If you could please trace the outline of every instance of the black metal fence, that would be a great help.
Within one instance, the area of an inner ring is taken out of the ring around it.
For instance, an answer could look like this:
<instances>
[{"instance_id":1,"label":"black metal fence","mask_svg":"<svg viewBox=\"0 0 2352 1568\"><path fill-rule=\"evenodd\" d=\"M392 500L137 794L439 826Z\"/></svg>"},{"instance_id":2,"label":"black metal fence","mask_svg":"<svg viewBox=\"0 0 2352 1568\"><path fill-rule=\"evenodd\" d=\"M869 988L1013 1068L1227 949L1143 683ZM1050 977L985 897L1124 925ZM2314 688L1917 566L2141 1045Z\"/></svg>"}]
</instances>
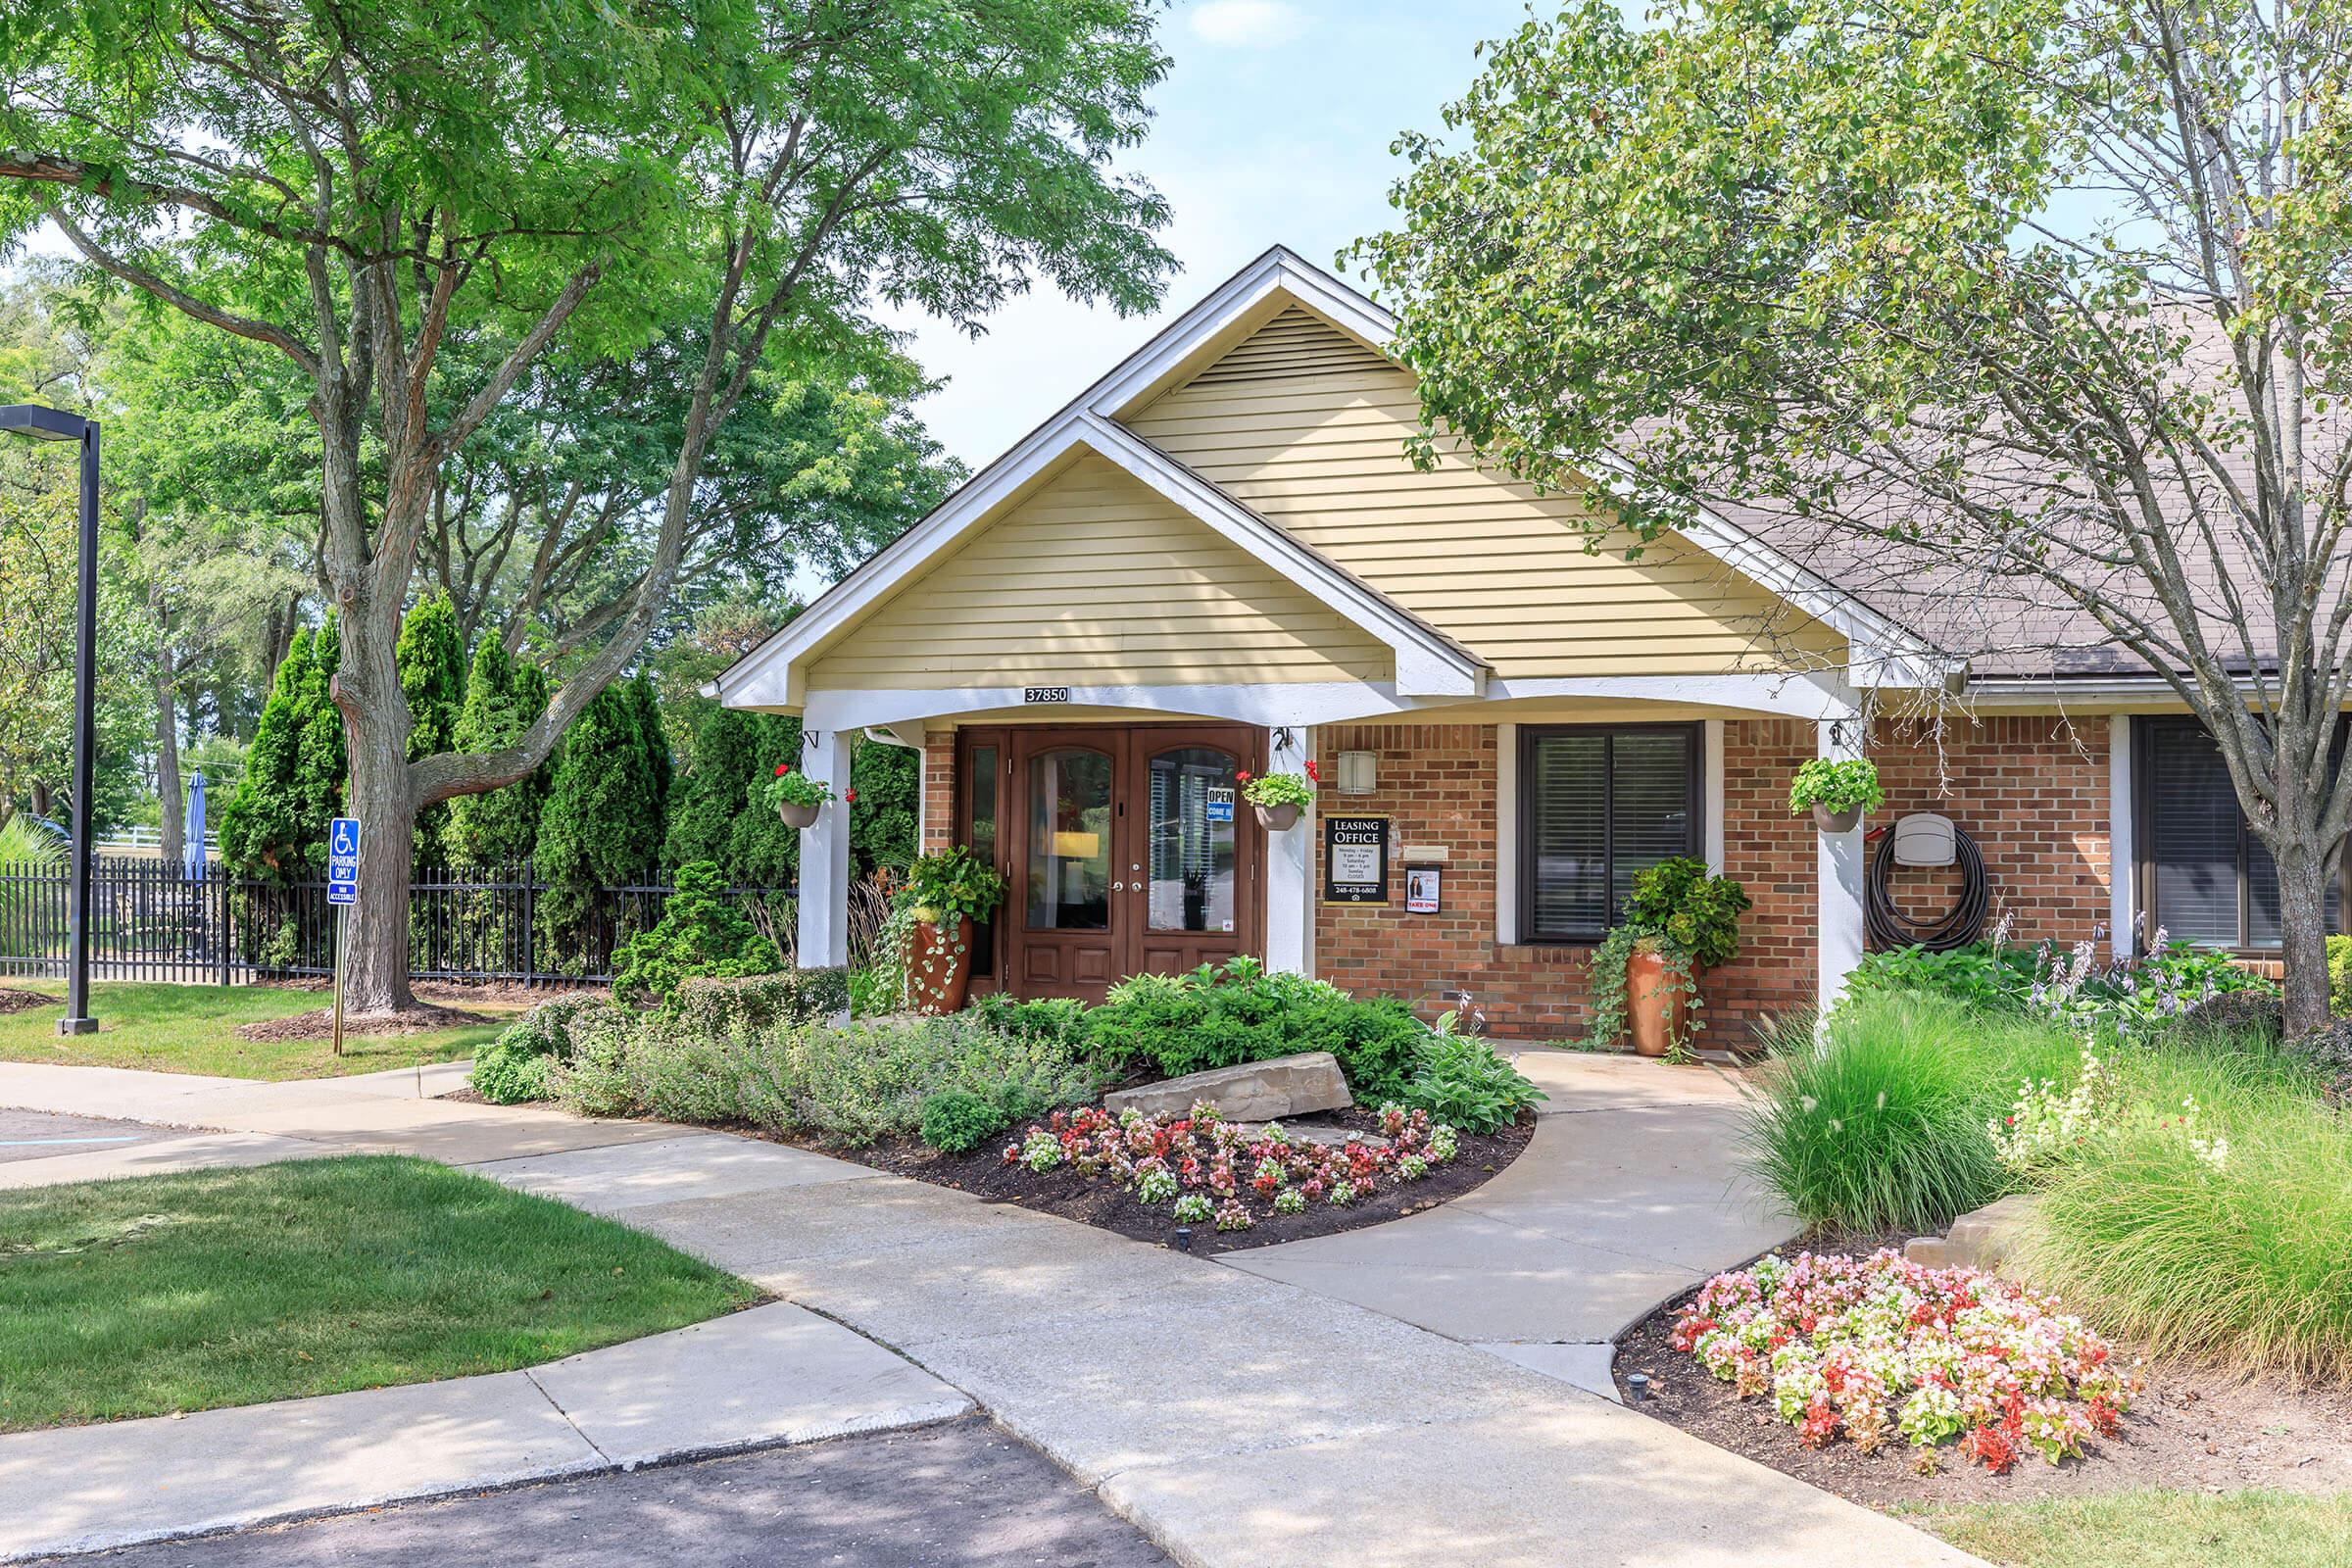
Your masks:
<instances>
[{"instance_id":1,"label":"black metal fence","mask_svg":"<svg viewBox=\"0 0 2352 1568\"><path fill-rule=\"evenodd\" d=\"M158 859L101 857L95 861L91 906L91 972L97 978L232 984L247 980L328 976L334 965L334 917L322 879L281 883L232 874L215 861L196 873ZM673 888L659 877L627 886L580 889L544 882L527 865L509 869L418 869L412 884L410 922L413 979L550 984L610 982L615 949L658 922ZM68 957L69 871L60 865L0 865L0 975L63 975ZM792 890L739 887L727 891L789 956L793 930Z\"/></svg>"}]
</instances>

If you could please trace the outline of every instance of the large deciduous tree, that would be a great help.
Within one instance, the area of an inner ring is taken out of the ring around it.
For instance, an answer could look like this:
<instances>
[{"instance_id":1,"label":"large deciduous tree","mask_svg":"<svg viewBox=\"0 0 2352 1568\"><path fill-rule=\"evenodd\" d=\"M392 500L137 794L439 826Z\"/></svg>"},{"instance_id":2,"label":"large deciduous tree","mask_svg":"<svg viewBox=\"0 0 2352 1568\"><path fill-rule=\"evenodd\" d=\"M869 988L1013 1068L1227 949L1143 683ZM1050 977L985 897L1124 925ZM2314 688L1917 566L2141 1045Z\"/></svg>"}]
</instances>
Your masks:
<instances>
[{"instance_id":1,"label":"large deciduous tree","mask_svg":"<svg viewBox=\"0 0 2352 1568\"><path fill-rule=\"evenodd\" d=\"M320 439L320 578L343 626L333 696L350 731L350 806L367 825L346 989L361 1012L406 1007L410 827L419 808L523 778L655 630L692 535L710 454L777 344L868 336L867 304L910 305L967 326L1041 274L1068 293L1135 310L1153 303L1169 260L1152 238L1165 204L1109 166L1146 128L1145 91L1164 74L1149 0L64 0L0 16L0 240L51 222L87 264L222 331L275 348L305 375ZM660 433L663 467L642 560L603 633L520 738L497 750L412 757L394 649L443 471L556 348L612 359L640 353L667 334L682 394Z\"/></svg>"},{"instance_id":2,"label":"large deciduous tree","mask_svg":"<svg viewBox=\"0 0 2352 1568\"><path fill-rule=\"evenodd\" d=\"M1886 606L1957 660L2034 655L2048 671L2107 661L2159 678L2215 735L2251 830L2277 865L2291 1026L2326 1021L2325 895L2352 815L2352 775L2331 762L2348 690L2345 525L2352 520L2352 427L2338 407L2352 372L2352 7L2341 0L2183 5L2167 0L1701 0L1640 29L1596 0L1496 44L1483 75L1447 115L1450 140L1406 136L1400 226L1354 251L1403 317L1398 347L1422 376L1426 450L1452 438L1530 480L1577 490L1648 534L1720 502L1800 561Z\"/></svg>"}]
</instances>

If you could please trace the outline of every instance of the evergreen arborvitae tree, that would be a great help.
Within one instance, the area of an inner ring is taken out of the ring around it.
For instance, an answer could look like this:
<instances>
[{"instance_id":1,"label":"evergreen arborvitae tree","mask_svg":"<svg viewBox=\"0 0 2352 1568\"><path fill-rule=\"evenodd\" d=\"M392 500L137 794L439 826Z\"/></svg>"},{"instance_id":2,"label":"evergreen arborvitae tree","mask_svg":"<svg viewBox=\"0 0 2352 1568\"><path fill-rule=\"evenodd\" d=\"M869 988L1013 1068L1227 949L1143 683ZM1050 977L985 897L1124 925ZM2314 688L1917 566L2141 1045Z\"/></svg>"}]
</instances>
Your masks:
<instances>
[{"instance_id":1,"label":"evergreen arborvitae tree","mask_svg":"<svg viewBox=\"0 0 2352 1568\"><path fill-rule=\"evenodd\" d=\"M600 691L565 734L563 758L540 817L536 869L545 886L537 906L546 951L573 962L581 961L594 890L635 881L654 868L661 849L659 802L653 799L653 771L633 705L622 685Z\"/></svg>"},{"instance_id":2,"label":"evergreen arborvitae tree","mask_svg":"<svg viewBox=\"0 0 2352 1568\"><path fill-rule=\"evenodd\" d=\"M467 670L454 605L445 591L417 603L405 616L395 650L396 666L413 720L406 755L411 761L455 749L457 725L466 693ZM446 804L420 809L415 821L415 857L429 861L441 851L448 814Z\"/></svg>"},{"instance_id":3,"label":"evergreen arborvitae tree","mask_svg":"<svg viewBox=\"0 0 2352 1568\"><path fill-rule=\"evenodd\" d=\"M650 808L653 814L653 837L658 851L663 840L666 809L674 772L674 760L662 721L657 692L651 677L642 671L628 681L623 690L654 785Z\"/></svg>"},{"instance_id":4,"label":"evergreen arborvitae tree","mask_svg":"<svg viewBox=\"0 0 2352 1568\"><path fill-rule=\"evenodd\" d=\"M329 820L342 812L349 773L346 728L342 714L329 697L329 682L340 662L337 617L330 612L314 640L310 664L303 670L300 691L302 726L293 791L302 831L300 865L309 870L324 869L324 842Z\"/></svg>"},{"instance_id":5,"label":"evergreen arborvitae tree","mask_svg":"<svg viewBox=\"0 0 2352 1568\"><path fill-rule=\"evenodd\" d=\"M306 628L295 632L287 656L277 667L246 757L243 774L221 812L219 832L223 862L237 874L291 876L301 866L297 857L305 836L296 795L296 779L306 717L303 695L305 683L315 669L312 633Z\"/></svg>"},{"instance_id":6,"label":"evergreen arborvitae tree","mask_svg":"<svg viewBox=\"0 0 2352 1568\"><path fill-rule=\"evenodd\" d=\"M726 708L710 699L693 698L687 755L670 787L662 860L675 868L703 861L714 862L731 883L743 875L730 845L739 818L748 807L748 782L757 779L759 727L768 716Z\"/></svg>"},{"instance_id":7,"label":"evergreen arborvitae tree","mask_svg":"<svg viewBox=\"0 0 2352 1568\"><path fill-rule=\"evenodd\" d=\"M544 796L540 775L536 774L494 792L452 799L443 827L441 853L450 865L470 868L516 866L532 857ZM468 752L488 751L512 743L544 708L544 679L533 681L538 701L525 710L522 675L537 676L531 665L518 672L501 638L493 635L480 639L467 673L466 695L454 727L456 748Z\"/></svg>"},{"instance_id":8,"label":"evergreen arborvitae tree","mask_svg":"<svg viewBox=\"0 0 2352 1568\"><path fill-rule=\"evenodd\" d=\"M904 870L918 853L917 836L923 756L911 748L865 739L857 746L852 760L852 783L858 797L850 811L852 856L856 872L862 877L880 865Z\"/></svg>"}]
</instances>

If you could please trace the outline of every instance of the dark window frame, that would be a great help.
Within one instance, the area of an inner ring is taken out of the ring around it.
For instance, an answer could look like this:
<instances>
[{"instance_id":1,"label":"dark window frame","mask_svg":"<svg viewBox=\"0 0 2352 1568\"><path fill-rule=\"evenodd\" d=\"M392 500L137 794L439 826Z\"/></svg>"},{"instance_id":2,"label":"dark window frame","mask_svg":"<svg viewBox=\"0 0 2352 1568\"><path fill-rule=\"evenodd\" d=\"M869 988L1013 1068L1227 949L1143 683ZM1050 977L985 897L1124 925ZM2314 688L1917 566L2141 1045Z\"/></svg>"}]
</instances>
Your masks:
<instances>
[{"instance_id":1,"label":"dark window frame","mask_svg":"<svg viewBox=\"0 0 2352 1568\"><path fill-rule=\"evenodd\" d=\"M2174 714L2134 715L2131 727L2133 907L2139 929L2132 933L2131 952L2142 955L2162 920L2156 906L2161 872L2156 857L2155 759L2160 737L2165 731L2209 734L2194 716ZM2254 841L2232 788L2230 802L2239 817L2235 875L2237 941L2211 950L2248 958L2276 957L2281 950L2281 942L2255 943L2248 940L2252 917L2249 847ZM2331 929L2342 931L2352 916L2352 844L2337 858L2337 917ZM2348 721L2339 719L2335 748L2340 764L2346 743Z\"/></svg>"},{"instance_id":2,"label":"dark window frame","mask_svg":"<svg viewBox=\"0 0 2352 1568\"><path fill-rule=\"evenodd\" d=\"M1708 813L1704 791L1706 731L1704 720L1609 723L1520 725L1517 736L1517 779L1515 866L1518 923L1514 945L1587 948L1597 944L1617 920L1618 910L1610 908L1600 932L1567 934L1539 931L1536 920L1537 822L1538 800L1533 767L1536 746L1546 738L1596 734L1606 739L1633 733L1677 733L1688 737L1687 788L1689 804L1686 855L1704 859ZM1604 891L1615 886L1614 757L1612 747L1603 763L1603 856L1601 875Z\"/></svg>"}]
</instances>

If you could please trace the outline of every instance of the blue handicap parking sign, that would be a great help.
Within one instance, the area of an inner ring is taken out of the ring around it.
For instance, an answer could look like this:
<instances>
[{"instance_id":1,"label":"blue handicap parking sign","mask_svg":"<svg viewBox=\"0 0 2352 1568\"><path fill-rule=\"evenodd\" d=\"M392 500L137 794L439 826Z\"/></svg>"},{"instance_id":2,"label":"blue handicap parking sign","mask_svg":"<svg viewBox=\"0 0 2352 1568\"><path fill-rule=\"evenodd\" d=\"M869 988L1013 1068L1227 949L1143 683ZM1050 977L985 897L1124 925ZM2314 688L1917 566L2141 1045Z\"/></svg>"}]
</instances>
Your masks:
<instances>
[{"instance_id":1,"label":"blue handicap parking sign","mask_svg":"<svg viewBox=\"0 0 2352 1568\"><path fill-rule=\"evenodd\" d=\"M330 905L347 906L357 902L361 833L360 823L356 818L336 817L330 823L328 842L327 899Z\"/></svg>"}]
</instances>

